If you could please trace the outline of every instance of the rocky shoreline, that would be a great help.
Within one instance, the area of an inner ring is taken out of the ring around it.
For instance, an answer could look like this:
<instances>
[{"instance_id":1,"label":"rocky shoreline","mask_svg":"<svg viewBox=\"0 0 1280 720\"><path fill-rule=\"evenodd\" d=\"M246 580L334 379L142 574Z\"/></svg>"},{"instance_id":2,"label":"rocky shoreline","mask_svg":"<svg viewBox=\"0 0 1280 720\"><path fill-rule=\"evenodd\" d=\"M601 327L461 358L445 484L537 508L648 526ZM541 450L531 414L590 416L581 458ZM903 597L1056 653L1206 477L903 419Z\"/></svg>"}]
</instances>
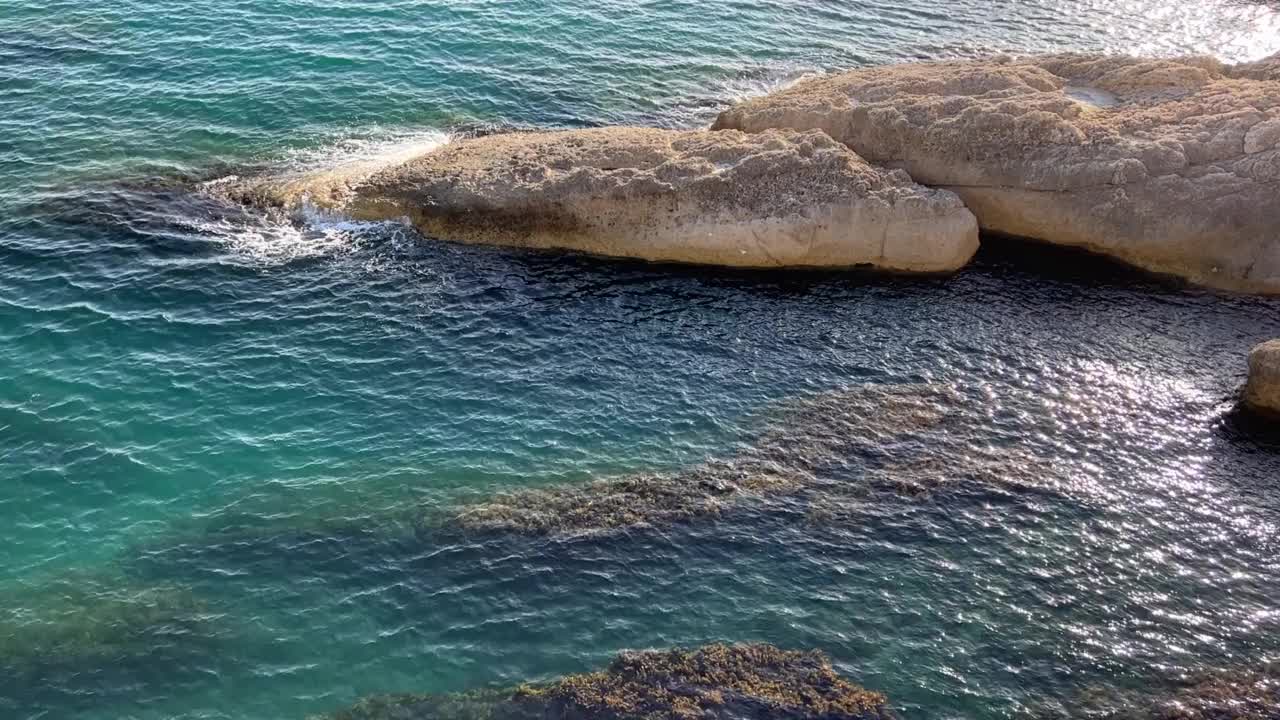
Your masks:
<instances>
[{"instance_id":1,"label":"rocky shoreline","mask_svg":"<svg viewBox=\"0 0 1280 720\"><path fill-rule=\"evenodd\" d=\"M219 184L212 191L239 202L276 209L321 208L364 220L407 219L428 236L460 242L579 251L598 255L737 267L867 267L889 271L936 273L962 268L976 251L980 229L1104 254L1136 267L1223 290L1280 295L1280 56L1232 67L1206 57L1163 59L1074 54L893 65L815 77L724 111L708 132L619 127L576 131L507 133L468 138L416 156L366 161L318 173L248 179Z\"/></svg>"},{"instance_id":2,"label":"rocky shoreline","mask_svg":"<svg viewBox=\"0 0 1280 720\"><path fill-rule=\"evenodd\" d=\"M604 128L588 130L499 134L456 141L425 155L375 168L364 162L324 173L224 187L232 197L251 204L289 208L306 203L363 220L408 219L426 235L468 243L580 251L598 255L738 267L867 267L904 272L952 271L966 264L978 247L978 223L954 193L917 186L904 172L875 168L821 131L774 130L759 134L667 131L641 128Z\"/></svg>"},{"instance_id":3,"label":"rocky shoreline","mask_svg":"<svg viewBox=\"0 0 1280 720\"><path fill-rule=\"evenodd\" d=\"M714 127L755 132L780 127L823 130L875 164L906 169L919 182L959 193L985 230L1090 250L1147 270L1222 289L1280 294L1280 88L1273 61L1235 67L1204 57L1157 60L1118 56L1053 55L868 68L811 80L723 112Z\"/></svg>"}]
</instances>

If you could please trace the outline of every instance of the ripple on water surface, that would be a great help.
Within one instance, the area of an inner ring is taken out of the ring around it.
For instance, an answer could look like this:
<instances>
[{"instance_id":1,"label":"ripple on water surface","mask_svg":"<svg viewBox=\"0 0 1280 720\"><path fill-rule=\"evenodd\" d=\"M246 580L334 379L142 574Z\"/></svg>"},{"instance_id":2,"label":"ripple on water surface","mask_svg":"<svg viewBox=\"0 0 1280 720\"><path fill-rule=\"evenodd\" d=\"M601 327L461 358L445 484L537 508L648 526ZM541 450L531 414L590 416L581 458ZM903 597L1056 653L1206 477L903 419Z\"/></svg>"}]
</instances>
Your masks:
<instances>
[{"instance_id":1,"label":"ripple on water surface","mask_svg":"<svg viewBox=\"0 0 1280 720\"><path fill-rule=\"evenodd\" d=\"M1075 714L1084 698L1176 691L1163 683L1187 672L1255 669L1280 655L1276 436L1232 412L1246 347L1280 332L1278 301L1193 292L1078 256L989 243L975 266L951 279L893 279L852 274L719 272L450 245L424 240L397 225L359 225L335 217L270 218L220 204L193 189L231 174L332 164L424 149L461 123L549 126L630 122L699 125L730 101L816 71L869 62L1067 48L1212 53L1235 61L1280 50L1276 12L1260 5L1133 3L728 3L332 3L44 3L8 8L0 23L0 210L0 693L0 715L24 718L289 718L338 708L365 693L449 691L599 668L619 649L751 640L828 651L844 674L888 694L909 717L1004 717L1023 711ZM919 406L885 397L919 388Z\"/></svg>"}]
</instances>

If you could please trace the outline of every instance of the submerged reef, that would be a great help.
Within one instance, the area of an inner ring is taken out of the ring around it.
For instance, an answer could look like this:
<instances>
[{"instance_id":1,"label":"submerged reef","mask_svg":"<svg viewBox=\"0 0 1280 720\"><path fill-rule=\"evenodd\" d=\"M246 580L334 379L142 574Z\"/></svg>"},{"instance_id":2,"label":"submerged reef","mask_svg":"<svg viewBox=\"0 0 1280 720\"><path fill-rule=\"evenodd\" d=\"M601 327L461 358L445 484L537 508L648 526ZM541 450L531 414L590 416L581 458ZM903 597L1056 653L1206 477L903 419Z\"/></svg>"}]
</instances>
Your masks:
<instances>
[{"instance_id":1,"label":"submerged reef","mask_svg":"<svg viewBox=\"0 0 1280 720\"><path fill-rule=\"evenodd\" d=\"M699 719L746 720L871 720L891 718L885 695L863 689L837 674L826 656L819 652L785 651L769 645L716 645L690 650L623 652L603 670L564 677L548 683L525 685L515 689L444 695L376 696L318 720L692 720Z\"/></svg>"},{"instance_id":2,"label":"submerged reef","mask_svg":"<svg viewBox=\"0 0 1280 720\"><path fill-rule=\"evenodd\" d=\"M902 436L939 426L954 406L959 395L945 385L861 385L785 401L767 412L763 425L734 458L710 461L687 470L663 474L642 474L593 481L585 485L566 485L501 493L485 501L466 506L441 521L446 525L464 529L544 535L610 531L628 527L664 525L719 513L732 504L765 497L792 494L823 485L822 468L843 462L860 449L873 449Z\"/></svg>"},{"instance_id":3,"label":"submerged reef","mask_svg":"<svg viewBox=\"0 0 1280 720\"><path fill-rule=\"evenodd\" d=\"M990 447L973 442L972 428L983 422L981 402L944 383L912 384L861 384L784 400L764 409L754 422L755 427L731 453L681 470L643 473L497 492L481 499L448 502L380 502L378 508L344 508L345 519L291 515L283 520L227 517L189 529L172 540L136 550L139 564L154 569L191 559L192 553L231 553L241 562L268 561L286 548L293 562L331 567L339 574L366 554L376 556L384 552L411 554L421 544L449 543L453 533L553 537L619 533L634 529L665 527L738 512L781 507L802 509L810 519L840 520L841 506L875 491L916 497L965 481L979 486L1053 491L1064 483L1062 469L1022 447Z\"/></svg>"},{"instance_id":4,"label":"submerged reef","mask_svg":"<svg viewBox=\"0 0 1280 720\"><path fill-rule=\"evenodd\" d=\"M1146 716L1154 720L1275 720L1280 717L1280 665L1271 665L1261 670L1232 673L1223 672L1204 675L1186 680L1184 686Z\"/></svg>"},{"instance_id":5,"label":"submerged reef","mask_svg":"<svg viewBox=\"0 0 1280 720\"><path fill-rule=\"evenodd\" d=\"M198 681L216 667L225 648L222 643L227 629L222 616L211 610L200 596L175 584L143 584L126 576L75 574L29 586L7 585L0 593L0 715L7 717L49 717L50 708L100 707L144 688L160 690Z\"/></svg>"},{"instance_id":6,"label":"submerged reef","mask_svg":"<svg viewBox=\"0 0 1280 720\"><path fill-rule=\"evenodd\" d=\"M204 602L189 590L170 585L138 586L127 581L103 582L78 577L62 579L32 588L7 593L0 609L0 667L13 669L81 662L93 663L161 652L165 647L183 644L191 638L208 637L212 615Z\"/></svg>"},{"instance_id":7,"label":"submerged reef","mask_svg":"<svg viewBox=\"0 0 1280 720\"><path fill-rule=\"evenodd\" d=\"M1036 720L1047 720L1071 717L1090 717L1102 720L1275 720L1280 717L1280 663L1267 663L1259 667L1231 670L1223 669L1199 672L1170 680L1158 680L1144 687L1126 690L1111 686L1092 687L1085 690L1068 704L1063 704L1050 711L1035 713Z\"/></svg>"},{"instance_id":8,"label":"submerged reef","mask_svg":"<svg viewBox=\"0 0 1280 720\"><path fill-rule=\"evenodd\" d=\"M984 486L1054 492L1067 483L1060 466L1024 448L975 446L963 429L976 422L979 409L952 386L937 384L887 385L867 384L786 400L767 411L759 429L728 459L711 460L688 470L600 479L581 485L562 485L505 492L447 513L432 523L466 530L542 535L570 535L683 522L774 499L796 499L808 506L810 520L838 520L846 500L876 489L911 496L927 494L957 482L973 482Z\"/></svg>"}]
</instances>

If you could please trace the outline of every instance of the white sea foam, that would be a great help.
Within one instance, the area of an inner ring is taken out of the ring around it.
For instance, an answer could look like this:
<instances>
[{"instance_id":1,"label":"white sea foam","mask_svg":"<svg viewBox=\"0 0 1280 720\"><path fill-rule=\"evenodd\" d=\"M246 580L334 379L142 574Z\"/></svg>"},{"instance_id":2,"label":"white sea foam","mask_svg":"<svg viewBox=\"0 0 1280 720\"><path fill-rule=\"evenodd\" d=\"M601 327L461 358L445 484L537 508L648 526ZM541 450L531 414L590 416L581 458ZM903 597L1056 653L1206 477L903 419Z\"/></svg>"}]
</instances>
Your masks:
<instances>
[{"instance_id":1,"label":"white sea foam","mask_svg":"<svg viewBox=\"0 0 1280 720\"><path fill-rule=\"evenodd\" d=\"M814 68L792 67L772 71L762 76L739 76L728 81L720 88L720 93L729 103L734 104L783 90L803 80L824 75L824 71Z\"/></svg>"},{"instance_id":2,"label":"white sea foam","mask_svg":"<svg viewBox=\"0 0 1280 720\"><path fill-rule=\"evenodd\" d=\"M303 207L288 216L248 210L201 218L188 218L185 223L202 236L215 240L237 255L257 263L282 264L301 259L342 255L357 251L368 241L402 237L410 230L401 222L366 222L353 220L340 212L321 209L304 202ZM353 183L384 167L403 162L436 149L450 140L443 131L428 129L387 133L376 131L359 136L343 138L322 146L292 151L278 164L280 174L338 171L348 175ZM239 180L232 175L205 182L201 188L208 189Z\"/></svg>"},{"instance_id":3,"label":"white sea foam","mask_svg":"<svg viewBox=\"0 0 1280 720\"><path fill-rule=\"evenodd\" d=\"M450 141L450 136L441 130L430 128L387 130L375 128L358 134L347 135L317 146L292 150L287 154L283 164L290 171L324 171L346 166L367 166L374 168L406 161L417 156L431 151Z\"/></svg>"}]
</instances>

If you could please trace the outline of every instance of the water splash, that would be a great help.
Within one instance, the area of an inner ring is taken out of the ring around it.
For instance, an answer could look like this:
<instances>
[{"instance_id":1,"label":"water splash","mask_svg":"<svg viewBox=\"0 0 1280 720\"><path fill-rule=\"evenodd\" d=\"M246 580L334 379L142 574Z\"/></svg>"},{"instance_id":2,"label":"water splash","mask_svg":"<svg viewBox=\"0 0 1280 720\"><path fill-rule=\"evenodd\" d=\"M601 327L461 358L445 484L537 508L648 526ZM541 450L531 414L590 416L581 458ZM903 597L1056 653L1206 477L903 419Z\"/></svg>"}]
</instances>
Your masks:
<instances>
[{"instance_id":1,"label":"water splash","mask_svg":"<svg viewBox=\"0 0 1280 720\"><path fill-rule=\"evenodd\" d=\"M367 222L354 220L340 212L322 208L305 201L298 210L287 213L235 208L223 213L193 215L185 223L194 231L222 245L238 256L261 264L283 264L306 259L352 254L370 243L404 239L413 232L402 222ZM330 172L352 186L381 169L426 154L450 141L450 135L440 130L428 129L387 133L379 130L341 139L318 147L292 150L267 173L284 177ZM200 192L216 195L219 189L241 181L241 177L233 173L199 184Z\"/></svg>"}]
</instances>

